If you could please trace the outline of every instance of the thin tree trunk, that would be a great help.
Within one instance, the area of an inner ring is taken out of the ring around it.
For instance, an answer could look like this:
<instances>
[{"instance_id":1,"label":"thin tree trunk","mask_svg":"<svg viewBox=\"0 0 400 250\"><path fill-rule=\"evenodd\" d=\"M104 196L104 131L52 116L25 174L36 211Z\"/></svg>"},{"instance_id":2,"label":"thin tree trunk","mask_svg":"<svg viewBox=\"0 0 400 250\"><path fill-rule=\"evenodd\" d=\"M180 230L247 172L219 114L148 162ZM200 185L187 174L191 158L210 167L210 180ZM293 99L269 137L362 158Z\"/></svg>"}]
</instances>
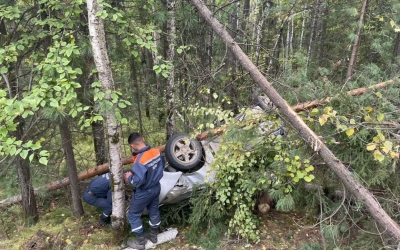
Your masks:
<instances>
[{"instance_id":1,"label":"thin tree trunk","mask_svg":"<svg viewBox=\"0 0 400 250\"><path fill-rule=\"evenodd\" d=\"M397 73L400 69L400 57L399 59L400 53L400 32L397 32L396 35L396 40L394 49L393 58L393 62L397 64Z\"/></svg>"},{"instance_id":2,"label":"thin tree trunk","mask_svg":"<svg viewBox=\"0 0 400 250\"><path fill-rule=\"evenodd\" d=\"M361 12L357 30L353 46L349 64L346 80L347 81L351 80L356 66L357 56L359 44L359 40L364 23L364 18L367 4L367 0L363 0L363 4Z\"/></svg>"},{"instance_id":3,"label":"thin tree trunk","mask_svg":"<svg viewBox=\"0 0 400 250\"><path fill-rule=\"evenodd\" d=\"M249 51L248 40L246 34L246 27L249 20L248 20L250 12L250 0L244 0L242 16L241 21L241 32L240 32L242 39L244 48L243 49L247 52Z\"/></svg>"},{"instance_id":4,"label":"thin tree trunk","mask_svg":"<svg viewBox=\"0 0 400 250\"><path fill-rule=\"evenodd\" d=\"M167 42L168 46L167 59L171 64L171 68L170 73L167 80L167 86L166 97L167 105L166 103L167 108L166 131L166 139L168 140L174 134L175 128L175 111L174 113L175 105L175 95L174 91L175 87L174 79L175 75L174 64L175 52L176 40L175 11L175 0L167 0L168 19L167 24Z\"/></svg>"},{"instance_id":5,"label":"thin tree trunk","mask_svg":"<svg viewBox=\"0 0 400 250\"><path fill-rule=\"evenodd\" d=\"M77 173L76 162L74 155L72 141L72 137L67 118L62 120L59 125L63 148L67 166L68 168L68 174L70 182L70 187L73 205L73 212L76 217L81 217L84 213L81 198L81 194L79 185L79 181Z\"/></svg>"},{"instance_id":6,"label":"thin tree trunk","mask_svg":"<svg viewBox=\"0 0 400 250\"><path fill-rule=\"evenodd\" d=\"M320 36L320 42L318 56L318 65L323 65L324 63L324 59L326 59L327 50L325 46L326 41L325 43L327 32L327 18L329 14L329 6L327 3L326 6L323 7L323 11L322 28Z\"/></svg>"},{"instance_id":7,"label":"thin tree trunk","mask_svg":"<svg viewBox=\"0 0 400 250\"><path fill-rule=\"evenodd\" d=\"M227 53L226 74L227 74L225 87L227 96L234 101L228 102L224 102L222 107L226 110L231 110L235 113L239 112L238 111L237 100L237 88L235 87L235 83L237 72L237 61L232 53L229 50ZM237 43L238 33L238 15L239 7L236 5L234 10L231 11L234 13L229 13L229 33Z\"/></svg>"},{"instance_id":8,"label":"thin tree trunk","mask_svg":"<svg viewBox=\"0 0 400 250\"><path fill-rule=\"evenodd\" d=\"M285 47L286 45L285 54L284 67L284 71L288 70L287 69L287 67L289 60L289 52L291 51L289 51L291 40L290 42L291 35L290 37L291 32L290 34L290 29L291 21L289 20L287 24L287 31L286 38L286 42ZM292 20L293 20L293 18L289 18Z\"/></svg>"},{"instance_id":9,"label":"thin tree trunk","mask_svg":"<svg viewBox=\"0 0 400 250\"><path fill-rule=\"evenodd\" d=\"M137 77L138 73L137 71L136 64L134 56L131 56L130 61L130 76L131 82L134 84L135 92L136 99L137 103L135 104L138 115L139 131L142 135L143 133L143 129L142 114L141 101L141 97L140 86L142 81L138 81Z\"/></svg>"},{"instance_id":10,"label":"thin tree trunk","mask_svg":"<svg viewBox=\"0 0 400 250\"><path fill-rule=\"evenodd\" d=\"M201 0L191 0L192 4L197 8L199 12L213 28L236 57L241 64L250 74L253 79L263 90L277 108L281 111L283 116L289 121L303 139L326 163L336 174L349 191L357 198L362 201L372 217L378 222L380 226L394 238L398 244L400 241L400 226L393 220L387 214L369 191L355 180L350 172L332 152L328 148L323 142L304 122L291 108L256 67L243 52L226 31L223 26L213 15L204 4Z\"/></svg>"},{"instance_id":11,"label":"thin tree trunk","mask_svg":"<svg viewBox=\"0 0 400 250\"><path fill-rule=\"evenodd\" d=\"M27 158L24 159L18 154L15 159L21 193L22 207L24 219L24 223L27 225L35 224L39 220L39 216L37 208L33 186L31 178L30 168L30 164ZM18 99L20 99L21 95L18 77L18 70L15 70L16 82L11 86L5 73L1 73L3 80L7 83L9 96L10 100L17 96ZM25 119L20 116L16 118L15 124L18 124L15 132L13 132L17 141L25 142L24 137L25 137L24 132Z\"/></svg>"},{"instance_id":12,"label":"thin tree trunk","mask_svg":"<svg viewBox=\"0 0 400 250\"><path fill-rule=\"evenodd\" d=\"M120 236L124 230L125 220L125 190L122 170L121 141L121 129L120 122L118 121L114 110L118 108L113 103L112 106L105 110L106 114L105 116L109 147L110 167L112 178L111 182L112 192L112 203L113 207L112 216L112 226L114 230L114 240L118 242L121 240ZM115 89L112 73L106 47L105 33L103 21L100 17L95 15L103 9L96 0L88 0L87 3L88 10L89 30L91 44L95 62L99 77L99 79L102 84L102 90L105 94L104 100L111 104L111 94Z\"/></svg>"},{"instance_id":13,"label":"thin tree trunk","mask_svg":"<svg viewBox=\"0 0 400 250\"><path fill-rule=\"evenodd\" d=\"M154 71L153 70L154 63L153 62L153 58L151 57L151 53L148 49L143 49L144 59L145 57L146 62L146 66L144 71L145 82L149 83L146 87L148 91L146 91L145 106L145 116L150 119L151 117L150 111L151 105L149 96L151 95L151 92L148 90L157 89L156 75Z\"/></svg>"},{"instance_id":14,"label":"thin tree trunk","mask_svg":"<svg viewBox=\"0 0 400 250\"><path fill-rule=\"evenodd\" d=\"M307 8L307 4L306 2L304 10L302 14L302 19L303 17L302 21L301 32L299 46L300 51L302 48L303 43L303 39L305 27L305 18L306 20L305 16L307 15L305 15Z\"/></svg>"},{"instance_id":15,"label":"thin tree trunk","mask_svg":"<svg viewBox=\"0 0 400 250\"><path fill-rule=\"evenodd\" d=\"M319 7L319 0L315 0L314 3L312 17L311 25L310 30L310 34L308 46L306 60L306 69L308 68L311 57L312 46L315 32L316 21L317 19L317 14Z\"/></svg>"},{"instance_id":16,"label":"thin tree trunk","mask_svg":"<svg viewBox=\"0 0 400 250\"><path fill-rule=\"evenodd\" d=\"M20 188L21 192L22 208L24 212L24 220L25 224L29 225L35 223L39 220L39 215L37 210L37 206L35 198L34 190L31 179L30 170L30 165L28 159L23 159L20 155L16 155L16 164L18 175ZM24 132L24 122L22 118L19 118L19 122L17 127L17 131L15 132L16 136L16 140L22 140Z\"/></svg>"},{"instance_id":17,"label":"thin tree trunk","mask_svg":"<svg viewBox=\"0 0 400 250\"><path fill-rule=\"evenodd\" d=\"M269 12L269 8L271 7L271 3L269 1L265 4L265 8L262 4L261 9L261 15L260 20L257 24L256 30L257 30L256 44L256 48L255 59L254 61L256 66L258 66L259 59L261 48L261 44L263 32L263 28L264 22L268 16Z\"/></svg>"},{"instance_id":18,"label":"thin tree trunk","mask_svg":"<svg viewBox=\"0 0 400 250\"><path fill-rule=\"evenodd\" d=\"M107 150L105 141L105 137L104 126L103 121L95 121L91 123L93 140L94 147L96 160L97 165L99 165L103 164L108 161L107 154Z\"/></svg>"},{"instance_id":19,"label":"thin tree trunk","mask_svg":"<svg viewBox=\"0 0 400 250\"><path fill-rule=\"evenodd\" d=\"M284 26L287 21L291 15L291 12L294 7L294 5L292 5L288 13L288 14L282 22L280 27L279 30L278 36L276 39L275 45L274 46L272 50L267 69L267 74L270 74L274 64L273 65L274 60L277 61L278 61L279 57L279 48L278 50L279 43L282 37ZM276 71L275 73L277 73Z\"/></svg>"}]
</instances>

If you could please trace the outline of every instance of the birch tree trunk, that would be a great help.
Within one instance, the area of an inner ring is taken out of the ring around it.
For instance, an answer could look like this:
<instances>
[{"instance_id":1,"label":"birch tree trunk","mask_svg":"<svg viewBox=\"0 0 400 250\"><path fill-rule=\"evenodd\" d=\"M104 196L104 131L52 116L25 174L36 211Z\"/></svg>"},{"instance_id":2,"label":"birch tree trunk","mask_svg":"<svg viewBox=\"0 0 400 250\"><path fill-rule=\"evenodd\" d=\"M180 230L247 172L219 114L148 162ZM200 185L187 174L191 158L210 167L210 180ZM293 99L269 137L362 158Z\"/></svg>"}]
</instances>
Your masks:
<instances>
[{"instance_id":1,"label":"birch tree trunk","mask_svg":"<svg viewBox=\"0 0 400 250\"><path fill-rule=\"evenodd\" d=\"M263 28L264 22L268 16L269 12L269 8L271 7L271 3L269 1L265 3L265 7L262 3L261 10L261 16L259 22L257 23L256 30L257 34L256 39L256 50L255 57L254 61L256 66L258 66L259 58L260 54L262 37L263 33Z\"/></svg>"},{"instance_id":2,"label":"birch tree trunk","mask_svg":"<svg viewBox=\"0 0 400 250\"><path fill-rule=\"evenodd\" d=\"M400 228L398 224L388 216L388 215L382 208L373 195L363 186L355 180L349 171L333 153L329 149L323 142L304 122L291 108L256 67L243 52L224 28L207 8L201 0L191 0L192 4L197 8L199 12L212 27L232 52L240 63L250 74L253 80L259 85L274 104L297 131L301 137L326 163L336 174L349 191L364 204L370 215L375 219L385 232L388 232L399 244L400 240Z\"/></svg>"},{"instance_id":3,"label":"birch tree trunk","mask_svg":"<svg viewBox=\"0 0 400 250\"><path fill-rule=\"evenodd\" d=\"M122 169L121 144L120 140L121 132L120 122L116 118L114 110L116 109L115 104L105 110L106 116L105 118L109 145L110 163L110 167L112 178L111 182L112 192L112 203L113 207L112 216L112 226L116 236L120 235L123 232L125 220L125 190ZM102 89L105 94L104 100L111 104L111 94L115 89L112 73L106 47L105 34L103 20L95 14L104 10L103 9L96 0L88 0L87 3L88 10L89 30L91 44L95 63L98 71L99 79L102 85Z\"/></svg>"},{"instance_id":4,"label":"birch tree trunk","mask_svg":"<svg viewBox=\"0 0 400 250\"><path fill-rule=\"evenodd\" d=\"M363 0L363 4L361 12L357 30L353 46L349 64L346 80L347 81L351 80L354 73L355 68L356 64L358 50L359 44L359 37L360 37L364 22L364 18L367 4L367 0Z\"/></svg>"},{"instance_id":5,"label":"birch tree trunk","mask_svg":"<svg viewBox=\"0 0 400 250\"><path fill-rule=\"evenodd\" d=\"M70 189L72 198L73 208L73 213L77 218L81 217L84 213L81 198L78 175L76 165L73 149L71 132L69 126L68 121L69 120L65 119L59 123L59 127L62 140L62 144L64 151L66 162L68 169L68 174L70 182Z\"/></svg>"},{"instance_id":6,"label":"birch tree trunk","mask_svg":"<svg viewBox=\"0 0 400 250\"><path fill-rule=\"evenodd\" d=\"M167 108L166 131L166 139L168 140L174 134L175 128L175 114L174 110L175 98L174 87L175 89L174 78L174 63L176 40L175 11L175 0L167 0L168 19L167 24L167 45L168 43L167 59L171 64L171 68L170 73L167 80L167 89L166 94Z\"/></svg>"},{"instance_id":7,"label":"birch tree trunk","mask_svg":"<svg viewBox=\"0 0 400 250\"><path fill-rule=\"evenodd\" d=\"M305 28L305 24L306 16L305 14L307 10L307 3L305 3L305 5L302 15L302 22L301 31L299 44L299 48L300 50L302 49L303 41L304 32Z\"/></svg>"}]
</instances>

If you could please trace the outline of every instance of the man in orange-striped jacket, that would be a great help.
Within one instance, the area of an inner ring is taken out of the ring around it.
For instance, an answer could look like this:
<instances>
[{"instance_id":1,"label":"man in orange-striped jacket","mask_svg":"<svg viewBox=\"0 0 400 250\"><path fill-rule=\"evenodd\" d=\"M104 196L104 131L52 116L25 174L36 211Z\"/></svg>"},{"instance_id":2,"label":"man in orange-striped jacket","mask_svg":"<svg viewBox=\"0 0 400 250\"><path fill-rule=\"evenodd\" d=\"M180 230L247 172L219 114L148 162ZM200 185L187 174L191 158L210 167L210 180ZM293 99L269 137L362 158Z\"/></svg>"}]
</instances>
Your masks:
<instances>
[{"instance_id":1,"label":"man in orange-striped jacket","mask_svg":"<svg viewBox=\"0 0 400 250\"><path fill-rule=\"evenodd\" d=\"M132 232L136 234L136 241L130 240L127 243L129 247L140 250L145 248L146 238L152 242L157 244L157 236L159 227L161 222L161 218L159 210L159 196L161 188L159 182L163 175L164 164L164 159L158 148L152 148L146 144L144 138L138 133L136 132L129 135L128 142L134 151L133 156L133 165L132 170L133 174L126 174L126 183L130 183L135 187L135 191L131 199L128 214L128 218ZM141 216L146 207L150 218L149 222L151 230L149 234L144 234Z\"/></svg>"}]
</instances>

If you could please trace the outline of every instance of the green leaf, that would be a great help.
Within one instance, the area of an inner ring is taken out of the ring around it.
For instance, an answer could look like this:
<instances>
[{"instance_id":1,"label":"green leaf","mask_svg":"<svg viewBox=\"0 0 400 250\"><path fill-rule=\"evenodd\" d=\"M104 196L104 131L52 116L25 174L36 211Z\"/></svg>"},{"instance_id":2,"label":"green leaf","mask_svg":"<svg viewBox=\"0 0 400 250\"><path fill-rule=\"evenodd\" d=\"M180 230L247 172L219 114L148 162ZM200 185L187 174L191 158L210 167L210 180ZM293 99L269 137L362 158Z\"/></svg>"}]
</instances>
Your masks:
<instances>
[{"instance_id":1,"label":"green leaf","mask_svg":"<svg viewBox=\"0 0 400 250\"><path fill-rule=\"evenodd\" d=\"M364 109L368 114L373 112L373 108L369 106L367 107L364 108Z\"/></svg>"},{"instance_id":2,"label":"green leaf","mask_svg":"<svg viewBox=\"0 0 400 250\"><path fill-rule=\"evenodd\" d=\"M369 144L368 144L366 149L369 151L375 150L376 148L376 144L371 143Z\"/></svg>"},{"instance_id":3,"label":"green leaf","mask_svg":"<svg viewBox=\"0 0 400 250\"><path fill-rule=\"evenodd\" d=\"M318 114L319 112L319 110L315 108L311 111L311 115L314 116Z\"/></svg>"},{"instance_id":4,"label":"green leaf","mask_svg":"<svg viewBox=\"0 0 400 250\"><path fill-rule=\"evenodd\" d=\"M0 135L4 137L7 136L8 132L8 129L7 131L6 127L1 126L0 129Z\"/></svg>"},{"instance_id":5,"label":"green leaf","mask_svg":"<svg viewBox=\"0 0 400 250\"><path fill-rule=\"evenodd\" d=\"M374 153L374 159L380 162L381 162L383 161L385 157L384 156L379 150L375 150Z\"/></svg>"},{"instance_id":6,"label":"green leaf","mask_svg":"<svg viewBox=\"0 0 400 250\"><path fill-rule=\"evenodd\" d=\"M311 165L306 168L304 169L308 172L310 172L314 170L314 167Z\"/></svg>"},{"instance_id":7,"label":"green leaf","mask_svg":"<svg viewBox=\"0 0 400 250\"><path fill-rule=\"evenodd\" d=\"M53 99L52 99L50 103L50 106L54 107L58 107L59 105L57 100Z\"/></svg>"},{"instance_id":8,"label":"green leaf","mask_svg":"<svg viewBox=\"0 0 400 250\"><path fill-rule=\"evenodd\" d=\"M328 118L326 115L323 115L319 117L319 122L322 127L326 122L327 122Z\"/></svg>"},{"instance_id":9,"label":"green leaf","mask_svg":"<svg viewBox=\"0 0 400 250\"><path fill-rule=\"evenodd\" d=\"M8 72L8 68L4 66L2 68L1 66L0 72L4 74L6 74Z\"/></svg>"},{"instance_id":10,"label":"green leaf","mask_svg":"<svg viewBox=\"0 0 400 250\"><path fill-rule=\"evenodd\" d=\"M26 158L29 152L29 150L22 150L22 153L21 151L20 155L23 159L27 159Z\"/></svg>"},{"instance_id":11,"label":"green leaf","mask_svg":"<svg viewBox=\"0 0 400 250\"><path fill-rule=\"evenodd\" d=\"M380 113L379 113L377 117L378 122L380 122L384 120L384 114Z\"/></svg>"},{"instance_id":12,"label":"green leaf","mask_svg":"<svg viewBox=\"0 0 400 250\"><path fill-rule=\"evenodd\" d=\"M347 130L346 129L346 134L349 138L350 137L354 134L354 128L352 128Z\"/></svg>"},{"instance_id":13,"label":"green leaf","mask_svg":"<svg viewBox=\"0 0 400 250\"><path fill-rule=\"evenodd\" d=\"M308 175L304 177L304 179L306 182L310 182L316 177L314 175Z\"/></svg>"},{"instance_id":14,"label":"green leaf","mask_svg":"<svg viewBox=\"0 0 400 250\"><path fill-rule=\"evenodd\" d=\"M16 152L16 148L13 144L9 150L9 154L11 155L14 155Z\"/></svg>"},{"instance_id":15,"label":"green leaf","mask_svg":"<svg viewBox=\"0 0 400 250\"><path fill-rule=\"evenodd\" d=\"M300 171L297 171L296 175L297 173L297 178L300 179L304 178L304 174Z\"/></svg>"},{"instance_id":16,"label":"green leaf","mask_svg":"<svg viewBox=\"0 0 400 250\"><path fill-rule=\"evenodd\" d=\"M383 145L382 150L383 151L387 154L392 150L393 144L391 141L384 141Z\"/></svg>"},{"instance_id":17,"label":"green leaf","mask_svg":"<svg viewBox=\"0 0 400 250\"><path fill-rule=\"evenodd\" d=\"M332 107L328 106L329 107L325 107L323 111L324 114L328 114L334 109Z\"/></svg>"},{"instance_id":18,"label":"green leaf","mask_svg":"<svg viewBox=\"0 0 400 250\"><path fill-rule=\"evenodd\" d=\"M45 157L41 157L39 160L40 163L44 165L47 165L48 161L49 160Z\"/></svg>"},{"instance_id":19,"label":"green leaf","mask_svg":"<svg viewBox=\"0 0 400 250\"><path fill-rule=\"evenodd\" d=\"M368 122L372 122L373 121L371 117L368 115L367 114L364 118L365 121Z\"/></svg>"}]
</instances>

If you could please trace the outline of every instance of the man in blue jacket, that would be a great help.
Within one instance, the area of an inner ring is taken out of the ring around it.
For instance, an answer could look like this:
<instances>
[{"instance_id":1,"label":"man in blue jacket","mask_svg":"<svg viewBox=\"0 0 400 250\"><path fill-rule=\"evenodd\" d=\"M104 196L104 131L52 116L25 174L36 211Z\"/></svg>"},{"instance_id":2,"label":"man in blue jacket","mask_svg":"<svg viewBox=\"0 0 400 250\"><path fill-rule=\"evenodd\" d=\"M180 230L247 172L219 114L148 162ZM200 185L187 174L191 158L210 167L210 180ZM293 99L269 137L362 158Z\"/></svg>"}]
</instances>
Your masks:
<instances>
[{"instance_id":1,"label":"man in blue jacket","mask_svg":"<svg viewBox=\"0 0 400 250\"><path fill-rule=\"evenodd\" d=\"M110 173L106 173L99 176L92 180L88 186L85 190L83 194L83 200L87 203L91 205L99 208L103 210L99 223L102 226L106 226L111 224L111 219L110 215L112 214L112 193L110 184L111 178ZM124 179L128 172L131 173L131 170L124 170Z\"/></svg>"},{"instance_id":2,"label":"man in blue jacket","mask_svg":"<svg viewBox=\"0 0 400 250\"><path fill-rule=\"evenodd\" d=\"M135 132L128 137L128 142L134 151L133 156L133 161L132 173L127 173L125 181L130 183L135 187L135 191L131 199L128 214L128 218L132 231L136 236L136 241L130 240L126 243L129 247L140 250L145 249L146 238L152 242L157 244L157 236L159 227L161 222L161 218L159 208L159 196L161 188L159 182L163 175L164 163L164 159L159 149L153 148L146 144L144 139L139 133ZM151 230L147 235L143 234L143 228L141 216L146 207L149 215L149 222Z\"/></svg>"}]
</instances>

